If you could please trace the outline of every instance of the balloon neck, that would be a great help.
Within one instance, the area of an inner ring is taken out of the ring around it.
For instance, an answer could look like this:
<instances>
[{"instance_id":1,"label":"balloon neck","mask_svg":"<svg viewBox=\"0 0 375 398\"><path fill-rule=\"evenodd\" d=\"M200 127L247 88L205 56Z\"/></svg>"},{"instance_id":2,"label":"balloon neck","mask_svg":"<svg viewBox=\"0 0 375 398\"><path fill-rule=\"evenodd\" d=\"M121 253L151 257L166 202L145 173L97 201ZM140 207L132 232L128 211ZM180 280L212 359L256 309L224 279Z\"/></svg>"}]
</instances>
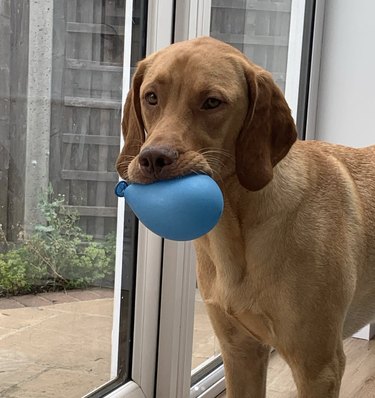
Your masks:
<instances>
[{"instance_id":1,"label":"balloon neck","mask_svg":"<svg viewBox=\"0 0 375 398\"><path fill-rule=\"evenodd\" d=\"M115 194L119 197L124 197L125 195L125 191L129 184L126 181L122 180L118 182L115 187Z\"/></svg>"}]
</instances>

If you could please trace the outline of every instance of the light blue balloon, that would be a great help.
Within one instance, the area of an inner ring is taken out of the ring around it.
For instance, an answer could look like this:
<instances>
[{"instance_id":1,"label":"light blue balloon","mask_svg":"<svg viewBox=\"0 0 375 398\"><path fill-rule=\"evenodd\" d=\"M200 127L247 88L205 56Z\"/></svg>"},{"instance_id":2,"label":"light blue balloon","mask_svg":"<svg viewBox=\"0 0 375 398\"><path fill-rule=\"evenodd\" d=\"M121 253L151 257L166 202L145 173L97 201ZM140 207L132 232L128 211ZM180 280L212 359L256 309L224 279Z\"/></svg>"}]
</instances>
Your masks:
<instances>
[{"instance_id":1,"label":"light blue balloon","mask_svg":"<svg viewBox=\"0 0 375 398\"><path fill-rule=\"evenodd\" d=\"M164 238L179 241L193 240L209 232L217 223L223 211L224 204L222 192L214 180L206 175L191 175L183 177L155 182L150 184L128 184L124 181L120 181L115 188L116 195L125 197L127 203L142 223L153 232Z\"/></svg>"}]
</instances>

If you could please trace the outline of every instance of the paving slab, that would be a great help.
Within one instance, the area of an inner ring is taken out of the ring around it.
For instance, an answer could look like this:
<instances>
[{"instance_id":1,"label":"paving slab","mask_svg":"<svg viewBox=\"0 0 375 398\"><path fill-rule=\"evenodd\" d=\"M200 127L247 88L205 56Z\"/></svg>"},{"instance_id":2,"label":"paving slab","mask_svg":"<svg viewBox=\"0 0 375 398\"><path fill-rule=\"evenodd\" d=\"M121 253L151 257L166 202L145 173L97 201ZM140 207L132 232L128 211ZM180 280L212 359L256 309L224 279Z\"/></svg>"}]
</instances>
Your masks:
<instances>
[{"instance_id":1,"label":"paving slab","mask_svg":"<svg viewBox=\"0 0 375 398\"><path fill-rule=\"evenodd\" d=\"M5 328L0 326L0 339L1 341L1 337L8 335L11 333L13 333L17 330L9 328Z\"/></svg>"},{"instance_id":2,"label":"paving slab","mask_svg":"<svg viewBox=\"0 0 375 398\"><path fill-rule=\"evenodd\" d=\"M73 398L82 396L110 379L113 299L109 298L100 299L97 294L95 300L81 301L76 297L68 302L38 307L8 308L0 311L0 398L32 398L37 397L60 398ZM48 301L52 303L56 299L56 295L52 295Z\"/></svg>"},{"instance_id":3,"label":"paving slab","mask_svg":"<svg viewBox=\"0 0 375 398\"><path fill-rule=\"evenodd\" d=\"M193 347L193 352L202 357L209 357L213 354L214 350L214 335L201 330L195 330L194 332Z\"/></svg>"},{"instance_id":4,"label":"paving slab","mask_svg":"<svg viewBox=\"0 0 375 398\"><path fill-rule=\"evenodd\" d=\"M59 305L49 306L44 308L45 311L60 312L68 312L74 314L78 314L94 315L99 316L112 317L113 305L113 299L103 298L105 299L99 299L79 302L77 306L77 302L66 303L63 305Z\"/></svg>"},{"instance_id":5,"label":"paving slab","mask_svg":"<svg viewBox=\"0 0 375 398\"><path fill-rule=\"evenodd\" d=\"M19 384L13 388L8 389L6 398L55 398L59 397L64 398L80 398L98 386L107 381L105 375L95 374L75 369L67 369L56 368L44 370L34 377ZM80 383L73 383L70 381L80 379Z\"/></svg>"},{"instance_id":6,"label":"paving slab","mask_svg":"<svg viewBox=\"0 0 375 398\"><path fill-rule=\"evenodd\" d=\"M12 299L25 307L34 307L43 306L51 304L51 302L40 295L35 295L31 294L29 295L25 295L12 297L14 298Z\"/></svg>"},{"instance_id":7,"label":"paving slab","mask_svg":"<svg viewBox=\"0 0 375 398\"><path fill-rule=\"evenodd\" d=\"M0 298L0 310L4 309L15 308L23 308L24 306L24 305L12 299L8 298Z\"/></svg>"},{"instance_id":8,"label":"paving slab","mask_svg":"<svg viewBox=\"0 0 375 398\"><path fill-rule=\"evenodd\" d=\"M78 289L55 292L49 292L25 295L6 297L0 297L0 309L31 307L38 307L62 303L80 301L86 301L94 299L107 298L113 298L114 293L112 288L90 288L88 289Z\"/></svg>"},{"instance_id":9,"label":"paving slab","mask_svg":"<svg viewBox=\"0 0 375 398\"><path fill-rule=\"evenodd\" d=\"M68 293L63 291L59 292L57 292L43 293L38 295L38 297L45 300L50 302L50 304L58 304L70 302L74 302L81 301L76 298Z\"/></svg>"},{"instance_id":10,"label":"paving slab","mask_svg":"<svg viewBox=\"0 0 375 398\"><path fill-rule=\"evenodd\" d=\"M28 359L28 357L21 352L14 351L16 350L0 348L0 396L8 398L9 394L9 390L35 377L46 369L46 367L34 363ZM23 397L27 397L26 393Z\"/></svg>"},{"instance_id":11,"label":"paving slab","mask_svg":"<svg viewBox=\"0 0 375 398\"><path fill-rule=\"evenodd\" d=\"M94 289L90 291L94 293L96 294L101 298L113 298L113 289L103 288L97 288L99 289Z\"/></svg>"},{"instance_id":12,"label":"paving slab","mask_svg":"<svg viewBox=\"0 0 375 398\"><path fill-rule=\"evenodd\" d=\"M81 301L86 301L95 299L102 298L102 297L99 293L94 290L74 290L66 292L68 295L77 299ZM113 292L112 290L110 297L113 297Z\"/></svg>"},{"instance_id":13,"label":"paving slab","mask_svg":"<svg viewBox=\"0 0 375 398\"><path fill-rule=\"evenodd\" d=\"M96 289L78 290L55 293L44 293L27 297L22 296L12 303L12 299L0 299L0 398L79 398L110 379L113 302L113 289ZM214 335L202 301L197 295L194 328L195 332L192 364L194 368L219 351L217 340Z\"/></svg>"},{"instance_id":14,"label":"paving slab","mask_svg":"<svg viewBox=\"0 0 375 398\"><path fill-rule=\"evenodd\" d=\"M31 307L27 308L22 308L10 309L0 310L0 324L2 328L18 329L20 330L26 328L37 325L45 319L50 318L54 316L54 314L45 310L46 307Z\"/></svg>"}]
</instances>

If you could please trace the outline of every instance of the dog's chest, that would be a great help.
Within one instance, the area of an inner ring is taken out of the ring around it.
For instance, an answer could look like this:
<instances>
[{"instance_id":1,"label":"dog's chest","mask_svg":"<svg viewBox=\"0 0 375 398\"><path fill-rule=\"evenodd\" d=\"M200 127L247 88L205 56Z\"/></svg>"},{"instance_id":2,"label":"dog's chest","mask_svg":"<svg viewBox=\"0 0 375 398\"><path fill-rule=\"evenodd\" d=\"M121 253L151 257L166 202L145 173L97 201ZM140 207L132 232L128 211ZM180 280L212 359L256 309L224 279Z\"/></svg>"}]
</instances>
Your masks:
<instances>
[{"instance_id":1,"label":"dog's chest","mask_svg":"<svg viewBox=\"0 0 375 398\"><path fill-rule=\"evenodd\" d=\"M228 229L204 243L205 250L197 244L198 262L198 273L199 285L206 304L220 309L239 328L262 342L270 344L274 335L273 321L268 314L269 306L273 306L274 295L270 293L270 286L267 279L262 271L262 265L256 262L260 260L252 252L264 249L257 247L250 241L248 245L244 245L243 240L238 235L237 239L233 239L233 235L236 231L232 229L232 239L225 235Z\"/></svg>"},{"instance_id":2,"label":"dog's chest","mask_svg":"<svg viewBox=\"0 0 375 398\"><path fill-rule=\"evenodd\" d=\"M229 281L227 277L222 278L222 275L217 275L207 283L207 279L204 283L206 288L202 292L206 305L215 307L224 315L235 328L245 334L250 336L263 343L271 345L275 343L275 326L268 307L273 305L267 297L267 289L255 284L248 276L244 276L241 280L233 280ZM241 268L241 264L232 264L232 266ZM203 283L200 283L201 288Z\"/></svg>"}]
</instances>

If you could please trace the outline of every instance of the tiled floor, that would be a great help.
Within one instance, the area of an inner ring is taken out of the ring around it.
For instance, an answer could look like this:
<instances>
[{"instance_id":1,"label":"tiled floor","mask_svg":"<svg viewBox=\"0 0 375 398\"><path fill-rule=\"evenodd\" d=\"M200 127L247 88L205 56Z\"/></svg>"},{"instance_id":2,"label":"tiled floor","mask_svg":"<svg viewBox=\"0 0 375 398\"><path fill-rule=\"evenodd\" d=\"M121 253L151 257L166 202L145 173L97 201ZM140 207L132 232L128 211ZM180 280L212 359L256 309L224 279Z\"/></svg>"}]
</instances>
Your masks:
<instances>
[{"instance_id":1,"label":"tiled floor","mask_svg":"<svg viewBox=\"0 0 375 398\"><path fill-rule=\"evenodd\" d=\"M78 398L109 379L110 375L110 368L113 292L105 289L95 289L82 291L70 291L66 294L61 293L21 296L11 299L0 299L0 398ZM356 339L348 339L345 343L347 362L340 398L375 398L375 341L368 342ZM202 300L197 292L194 332L192 367L196 367L211 356L219 352L219 347L206 314ZM277 354L272 354L268 375L268 398L296 398L296 392L289 368Z\"/></svg>"},{"instance_id":2,"label":"tiled floor","mask_svg":"<svg viewBox=\"0 0 375 398\"><path fill-rule=\"evenodd\" d=\"M344 348L347 358L346 368L341 387L340 398L375 398L375 340L368 341L351 338L344 341ZM267 398L297 398L297 393L290 369L279 355L275 352L271 357L268 373L267 382ZM227 398L224 392L219 398Z\"/></svg>"},{"instance_id":3,"label":"tiled floor","mask_svg":"<svg viewBox=\"0 0 375 398\"><path fill-rule=\"evenodd\" d=\"M344 347L347 358L347 362L340 395L340 398L375 398L375 339L369 341L352 338L344 341ZM196 297L196 303L193 348L193 368L211 356L219 353L219 344L214 334L205 310L204 304L197 290ZM275 351L271 356L268 372L267 385L267 398L297 398L297 393L290 369L282 358ZM225 392L217 398L226 398Z\"/></svg>"}]
</instances>

